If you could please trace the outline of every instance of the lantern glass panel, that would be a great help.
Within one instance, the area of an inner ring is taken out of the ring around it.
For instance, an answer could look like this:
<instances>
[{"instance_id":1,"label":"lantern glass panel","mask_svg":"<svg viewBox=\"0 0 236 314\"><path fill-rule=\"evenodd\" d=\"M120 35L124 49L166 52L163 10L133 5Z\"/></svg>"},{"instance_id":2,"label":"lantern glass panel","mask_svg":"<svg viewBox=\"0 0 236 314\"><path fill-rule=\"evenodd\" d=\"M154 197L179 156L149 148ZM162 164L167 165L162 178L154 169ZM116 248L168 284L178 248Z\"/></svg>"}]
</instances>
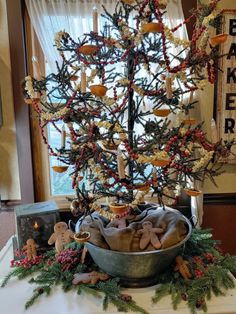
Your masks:
<instances>
[{"instance_id":1,"label":"lantern glass panel","mask_svg":"<svg viewBox=\"0 0 236 314\"><path fill-rule=\"evenodd\" d=\"M40 250L44 250L49 247L47 242L49 238L54 231L54 226L59 220L59 210L56 203L52 201L43 202L30 204L20 205L15 208L16 227L17 243L20 250L26 243L27 239L33 238L38 245Z\"/></svg>"}]
</instances>

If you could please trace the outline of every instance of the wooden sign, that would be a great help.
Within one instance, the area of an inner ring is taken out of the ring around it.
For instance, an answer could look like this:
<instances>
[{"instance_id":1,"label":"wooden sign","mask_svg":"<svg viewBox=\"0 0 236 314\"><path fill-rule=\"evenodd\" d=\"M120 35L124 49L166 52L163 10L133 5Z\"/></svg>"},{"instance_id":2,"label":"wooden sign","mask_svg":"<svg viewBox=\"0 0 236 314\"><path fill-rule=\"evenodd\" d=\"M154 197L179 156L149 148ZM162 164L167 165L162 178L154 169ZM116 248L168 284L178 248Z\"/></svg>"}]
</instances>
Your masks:
<instances>
[{"instance_id":1,"label":"wooden sign","mask_svg":"<svg viewBox=\"0 0 236 314\"><path fill-rule=\"evenodd\" d=\"M220 33L225 33L229 34L229 35L225 43L219 45L219 49L220 55L223 55L219 62L219 68L223 71L218 71L218 76L216 86L215 100L216 106L216 118L219 135L218 137L228 141L235 140L236 142L236 10L224 10L223 13L221 26ZM231 163L236 163L236 157L231 154L228 158L223 160ZM236 155L236 147L235 144L232 148L232 152Z\"/></svg>"}]
</instances>

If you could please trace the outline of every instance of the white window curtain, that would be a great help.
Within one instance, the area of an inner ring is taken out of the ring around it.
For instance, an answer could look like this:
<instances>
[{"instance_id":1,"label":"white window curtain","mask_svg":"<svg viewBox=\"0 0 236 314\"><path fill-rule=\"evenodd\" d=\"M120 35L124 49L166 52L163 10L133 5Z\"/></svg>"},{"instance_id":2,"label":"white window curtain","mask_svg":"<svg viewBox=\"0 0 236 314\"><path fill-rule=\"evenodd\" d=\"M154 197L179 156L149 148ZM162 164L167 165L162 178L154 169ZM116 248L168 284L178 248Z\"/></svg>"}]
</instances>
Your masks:
<instances>
[{"instance_id":1,"label":"white window curtain","mask_svg":"<svg viewBox=\"0 0 236 314\"><path fill-rule=\"evenodd\" d=\"M167 11L166 17L167 19L167 23L170 28L173 28L184 20L184 16L182 6L182 1L180 0L168 0ZM183 39L187 40L188 38L187 30L185 24L184 26L179 28L175 33L175 36L180 38Z\"/></svg>"},{"instance_id":2,"label":"white window curtain","mask_svg":"<svg viewBox=\"0 0 236 314\"><path fill-rule=\"evenodd\" d=\"M61 61L58 53L54 44L54 38L56 33L62 30L70 34L73 39L78 40L76 39L85 33L92 31L92 16L93 8L96 7L100 15L103 11L102 6L103 4L109 12L113 13L118 0L25 0L30 19L44 54L47 64L47 68L51 72L55 71L56 67L55 61ZM183 21L184 17L182 8L182 4L180 0L168 0L167 13L165 16L165 21L171 29ZM196 223L199 227L202 221L202 197L192 199L192 215L196 217ZM185 25L175 32L175 36L184 39L188 39L187 31ZM177 48L173 47L173 55L178 52ZM100 28L102 22L100 18Z\"/></svg>"},{"instance_id":3,"label":"white window curtain","mask_svg":"<svg viewBox=\"0 0 236 314\"><path fill-rule=\"evenodd\" d=\"M41 46L50 70L53 71L56 69L55 61L60 62L60 58L54 44L54 38L56 33L62 30L68 32L71 36L75 40L84 33L92 31L92 12L94 7L96 7L99 14L103 12L102 5L104 5L109 12L113 12L117 3L117 0L25 0L30 19ZM174 27L184 19L181 1L169 0L168 2L166 18L170 27ZM176 36L183 39L187 39L187 32L185 26L178 29L175 33Z\"/></svg>"},{"instance_id":4,"label":"white window curtain","mask_svg":"<svg viewBox=\"0 0 236 314\"><path fill-rule=\"evenodd\" d=\"M44 54L47 63L47 68L52 72L56 70L56 65L55 61L62 62L54 44L54 38L56 33L60 31L64 31L70 34L71 37L76 40L79 37L84 33L92 31L92 16L93 8L97 7L98 13L102 13L102 4L112 13L117 2L116 0L42 0L25 0L30 19Z\"/></svg>"}]
</instances>

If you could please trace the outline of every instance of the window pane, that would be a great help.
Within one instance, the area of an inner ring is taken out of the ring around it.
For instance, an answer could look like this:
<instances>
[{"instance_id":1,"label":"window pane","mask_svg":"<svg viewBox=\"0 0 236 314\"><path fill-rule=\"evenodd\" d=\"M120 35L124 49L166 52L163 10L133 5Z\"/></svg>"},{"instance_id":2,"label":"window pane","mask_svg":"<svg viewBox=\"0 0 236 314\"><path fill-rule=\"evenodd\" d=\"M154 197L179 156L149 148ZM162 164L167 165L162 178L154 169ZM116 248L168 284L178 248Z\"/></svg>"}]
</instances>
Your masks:
<instances>
[{"instance_id":1,"label":"window pane","mask_svg":"<svg viewBox=\"0 0 236 314\"><path fill-rule=\"evenodd\" d=\"M58 161L56 157L51 156L49 157L50 173L50 183L51 195L53 196L74 194L72 187L72 181L69 175L72 171L71 167L70 166L66 172L60 173L53 171L52 166L65 166L65 164L64 164L59 161ZM53 149L61 147L60 146L61 142L61 138L60 134L51 123L48 127L48 140L50 144ZM62 122L57 122L55 126L61 129L63 124Z\"/></svg>"}]
</instances>

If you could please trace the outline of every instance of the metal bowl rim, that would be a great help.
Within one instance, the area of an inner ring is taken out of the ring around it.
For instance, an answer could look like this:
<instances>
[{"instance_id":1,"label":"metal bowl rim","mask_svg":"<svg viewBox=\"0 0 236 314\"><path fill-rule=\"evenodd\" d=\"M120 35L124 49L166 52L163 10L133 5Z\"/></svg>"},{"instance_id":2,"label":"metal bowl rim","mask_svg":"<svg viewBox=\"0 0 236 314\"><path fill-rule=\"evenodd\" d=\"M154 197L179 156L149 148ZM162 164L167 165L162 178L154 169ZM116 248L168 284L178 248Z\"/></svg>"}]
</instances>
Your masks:
<instances>
[{"instance_id":1,"label":"metal bowl rim","mask_svg":"<svg viewBox=\"0 0 236 314\"><path fill-rule=\"evenodd\" d=\"M184 218L186 223L188 224L188 228L189 228L188 232L185 238L181 241L174 245L170 247L158 250L147 251L143 252L140 251L136 252L129 252L117 251L105 249L88 242L85 243L86 246L90 246L98 249L104 252L112 252L113 254L120 255L132 255L130 256L145 255L154 254L158 252L165 252L171 250L178 247L182 245L190 238L192 230L192 226L188 218L181 214L182 218ZM168 208L168 210L177 212L179 213L176 209Z\"/></svg>"}]
</instances>

